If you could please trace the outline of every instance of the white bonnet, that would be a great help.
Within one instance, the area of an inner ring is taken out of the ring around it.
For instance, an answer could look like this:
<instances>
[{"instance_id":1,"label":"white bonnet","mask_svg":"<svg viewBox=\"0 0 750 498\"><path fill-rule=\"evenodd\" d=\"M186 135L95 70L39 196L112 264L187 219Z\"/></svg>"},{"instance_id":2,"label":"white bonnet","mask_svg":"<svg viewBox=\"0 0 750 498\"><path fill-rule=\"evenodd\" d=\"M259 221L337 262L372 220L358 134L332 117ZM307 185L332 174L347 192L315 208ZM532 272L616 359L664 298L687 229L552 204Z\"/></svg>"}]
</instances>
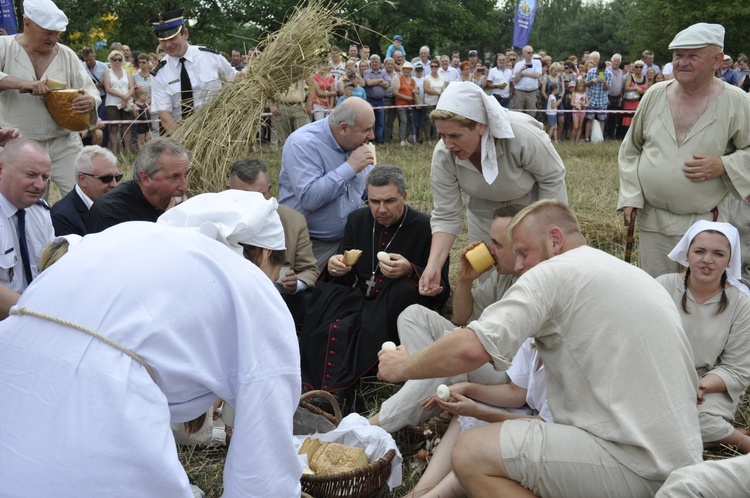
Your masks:
<instances>
[{"instance_id":1,"label":"white bonnet","mask_svg":"<svg viewBox=\"0 0 750 498\"><path fill-rule=\"evenodd\" d=\"M158 218L157 222L168 226L194 228L201 233L226 245L239 254L243 252L240 243L273 250L285 250L285 242L283 229L277 210L278 204L275 198L267 199L261 193L231 189L216 193L206 193L195 196L167 211Z\"/></svg>"}]
</instances>

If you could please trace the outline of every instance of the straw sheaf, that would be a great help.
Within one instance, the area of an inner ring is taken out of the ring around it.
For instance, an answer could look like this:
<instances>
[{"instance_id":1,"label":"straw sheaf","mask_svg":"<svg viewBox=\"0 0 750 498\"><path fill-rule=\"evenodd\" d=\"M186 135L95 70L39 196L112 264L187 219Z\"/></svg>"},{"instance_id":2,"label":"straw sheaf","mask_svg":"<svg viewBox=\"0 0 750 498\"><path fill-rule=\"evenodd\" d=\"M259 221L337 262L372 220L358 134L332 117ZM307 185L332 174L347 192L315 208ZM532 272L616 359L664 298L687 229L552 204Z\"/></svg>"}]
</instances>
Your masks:
<instances>
[{"instance_id":1,"label":"straw sheaf","mask_svg":"<svg viewBox=\"0 0 750 498\"><path fill-rule=\"evenodd\" d=\"M259 55L250 65L247 74L237 83L225 85L221 92L182 122L174 136L192 153L190 189L192 195L205 192L218 192L226 186L228 169L232 162L250 154L257 144L257 136L261 126L263 113L269 98L286 92L292 84L309 77L327 54L334 29L344 24L344 20L335 15L336 7L322 0L313 0L303 7L296 8L294 13L279 31L270 35L258 45Z\"/></svg>"}]
</instances>

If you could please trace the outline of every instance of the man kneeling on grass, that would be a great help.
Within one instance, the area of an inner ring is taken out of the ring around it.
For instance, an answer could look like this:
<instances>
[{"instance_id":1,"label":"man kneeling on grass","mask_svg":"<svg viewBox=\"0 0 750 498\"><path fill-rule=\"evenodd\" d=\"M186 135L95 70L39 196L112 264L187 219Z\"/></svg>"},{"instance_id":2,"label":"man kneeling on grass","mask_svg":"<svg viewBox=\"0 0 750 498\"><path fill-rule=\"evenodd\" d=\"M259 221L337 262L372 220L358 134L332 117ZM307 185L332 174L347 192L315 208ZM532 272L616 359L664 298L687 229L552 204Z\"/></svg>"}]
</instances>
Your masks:
<instances>
[{"instance_id":1,"label":"man kneeling on grass","mask_svg":"<svg viewBox=\"0 0 750 498\"><path fill-rule=\"evenodd\" d=\"M480 318L412 357L404 347L379 353L379 378L391 381L452 375L470 371L489 361L499 370L507 369L509 360L527 337L534 337L546 370L549 406L556 424L524 419L478 427L462 433L451 458L456 475L470 496L615 497L653 496L672 470L701 461L702 449L695 402L697 378L679 314L666 291L644 272L603 252L587 246L576 219L568 207L556 201L546 200L529 205L514 218L508 229L516 257L516 271L524 273L499 302L488 307Z\"/></svg>"}]
</instances>

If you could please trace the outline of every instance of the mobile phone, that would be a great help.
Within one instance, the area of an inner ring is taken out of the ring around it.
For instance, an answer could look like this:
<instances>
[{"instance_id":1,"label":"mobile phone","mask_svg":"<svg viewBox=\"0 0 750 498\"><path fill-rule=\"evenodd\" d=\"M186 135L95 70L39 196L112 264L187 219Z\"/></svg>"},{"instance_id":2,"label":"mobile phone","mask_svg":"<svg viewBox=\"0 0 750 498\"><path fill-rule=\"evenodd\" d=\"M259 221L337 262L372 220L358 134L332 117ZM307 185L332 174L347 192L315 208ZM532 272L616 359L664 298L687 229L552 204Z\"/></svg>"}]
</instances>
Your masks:
<instances>
[{"instance_id":1,"label":"mobile phone","mask_svg":"<svg viewBox=\"0 0 750 498\"><path fill-rule=\"evenodd\" d=\"M599 78L604 78L604 72L599 72L598 75Z\"/></svg>"},{"instance_id":2,"label":"mobile phone","mask_svg":"<svg viewBox=\"0 0 750 498\"><path fill-rule=\"evenodd\" d=\"M529 63L530 64L526 64L526 68L532 68L533 66L533 64Z\"/></svg>"}]
</instances>

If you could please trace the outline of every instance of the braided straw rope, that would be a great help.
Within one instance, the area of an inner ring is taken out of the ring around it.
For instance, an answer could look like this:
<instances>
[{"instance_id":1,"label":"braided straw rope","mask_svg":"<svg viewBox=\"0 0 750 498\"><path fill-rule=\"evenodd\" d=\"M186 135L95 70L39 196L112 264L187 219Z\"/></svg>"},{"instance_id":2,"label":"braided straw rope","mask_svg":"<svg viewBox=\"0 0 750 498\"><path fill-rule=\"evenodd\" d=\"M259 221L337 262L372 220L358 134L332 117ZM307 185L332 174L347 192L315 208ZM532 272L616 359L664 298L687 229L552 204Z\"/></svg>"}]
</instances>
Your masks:
<instances>
[{"instance_id":1,"label":"braided straw rope","mask_svg":"<svg viewBox=\"0 0 750 498\"><path fill-rule=\"evenodd\" d=\"M154 382L156 382L155 376L151 368L138 354L100 334L77 324L48 315L30 310L22 307L17 307L10 310L10 315L22 315L31 316L65 326L85 333L103 342L125 354L144 367Z\"/></svg>"}]
</instances>

